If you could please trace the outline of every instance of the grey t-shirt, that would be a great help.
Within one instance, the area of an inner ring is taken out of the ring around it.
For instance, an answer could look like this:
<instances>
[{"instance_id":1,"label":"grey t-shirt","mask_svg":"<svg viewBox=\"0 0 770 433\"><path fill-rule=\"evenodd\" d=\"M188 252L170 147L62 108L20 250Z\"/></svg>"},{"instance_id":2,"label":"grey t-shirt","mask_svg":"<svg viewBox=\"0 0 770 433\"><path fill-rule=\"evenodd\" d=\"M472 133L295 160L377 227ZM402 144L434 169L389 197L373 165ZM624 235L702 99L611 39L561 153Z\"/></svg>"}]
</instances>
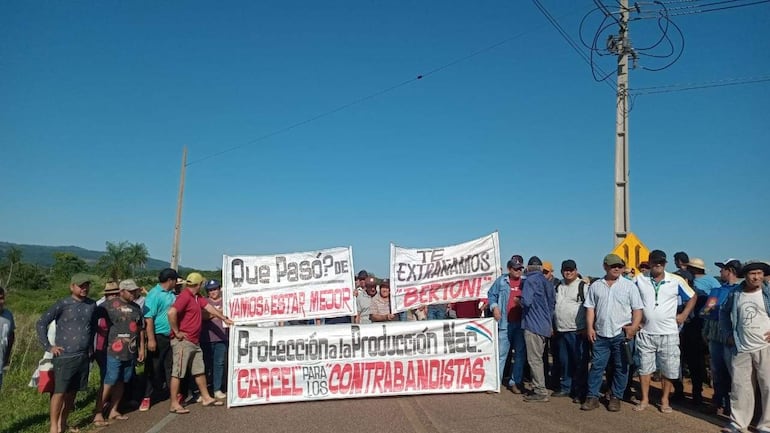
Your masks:
<instances>
[{"instance_id":1,"label":"grey t-shirt","mask_svg":"<svg viewBox=\"0 0 770 433\"><path fill-rule=\"evenodd\" d=\"M360 324L365 324L372 323L370 318L371 312L371 304L373 298L365 292L361 292L356 298L357 305L357 309L360 319Z\"/></svg>"},{"instance_id":2,"label":"grey t-shirt","mask_svg":"<svg viewBox=\"0 0 770 433\"><path fill-rule=\"evenodd\" d=\"M47 337L48 325L56 319L56 337L55 345L63 348L62 356L70 356L88 353L92 346L94 334L96 328L95 301L87 297L82 301L77 301L72 296L58 301L43 314L37 323L36 328L39 341L46 351L50 351L51 347Z\"/></svg>"}]
</instances>

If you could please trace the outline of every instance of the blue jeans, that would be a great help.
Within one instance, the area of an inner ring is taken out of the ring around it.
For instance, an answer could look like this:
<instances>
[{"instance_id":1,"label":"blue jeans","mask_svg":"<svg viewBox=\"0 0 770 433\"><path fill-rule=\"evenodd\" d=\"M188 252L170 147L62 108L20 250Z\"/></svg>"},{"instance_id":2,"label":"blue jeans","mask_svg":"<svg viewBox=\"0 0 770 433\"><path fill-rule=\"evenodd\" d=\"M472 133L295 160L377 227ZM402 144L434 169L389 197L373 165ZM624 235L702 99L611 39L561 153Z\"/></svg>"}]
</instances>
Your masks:
<instances>
[{"instance_id":1,"label":"blue jeans","mask_svg":"<svg viewBox=\"0 0 770 433\"><path fill-rule=\"evenodd\" d=\"M593 348L593 354L592 363L588 379L588 397L599 397L600 389L604 372L611 359L613 363L613 375L611 387L612 395L617 398L622 399L628 380L628 363L625 358L623 344L625 337L623 333L617 336L609 338L601 337L597 335ZM633 344L630 340L628 344Z\"/></svg>"},{"instance_id":2,"label":"blue jeans","mask_svg":"<svg viewBox=\"0 0 770 433\"><path fill-rule=\"evenodd\" d=\"M447 308L446 304L440 304L436 305L428 305L427 310L427 320L443 320L447 318Z\"/></svg>"},{"instance_id":3,"label":"blue jeans","mask_svg":"<svg viewBox=\"0 0 770 433\"><path fill-rule=\"evenodd\" d=\"M209 376L213 391L224 391L222 382L226 382L225 371L226 360L228 348L228 342L224 341L216 342L204 343L202 347L204 354L204 360L207 376Z\"/></svg>"},{"instance_id":4,"label":"blue jeans","mask_svg":"<svg viewBox=\"0 0 770 433\"><path fill-rule=\"evenodd\" d=\"M526 352L526 346L524 336L524 331L521 327L520 322L509 322L507 326L507 330L499 330L498 341L499 339L499 376L502 382L505 368L508 357L512 348L514 350L513 359L513 364L511 368L511 377L506 383L507 386L517 385L523 383L523 377L524 367L527 363Z\"/></svg>"},{"instance_id":5,"label":"blue jeans","mask_svg":"<svg viewBox=\"0 0 770 433\"><path fill-rule=\"evenodd\" d=\"M730 410L730 398L729 394L731 389L731 377L728 363L731 356L726 347L722 343L715 341L709 341L710 362L714 385L714 395L712 399L714 406L723 408L728 411Z\"/></svg>"},{"instance_id":6,"label":"blue jeans","mask_svg":"<svg viewBox=\"0 0 770 433\"><path fill-rule=\"evenodd\" d=\"M561 332L557 334L556 343L559 359L560 390L574 397L581 397L585 395L586 391L586 386L588 365L589 361L588 356L588 341L585 335L580 335L575 331L569 332Z\"/></svg>"}]
</instances>

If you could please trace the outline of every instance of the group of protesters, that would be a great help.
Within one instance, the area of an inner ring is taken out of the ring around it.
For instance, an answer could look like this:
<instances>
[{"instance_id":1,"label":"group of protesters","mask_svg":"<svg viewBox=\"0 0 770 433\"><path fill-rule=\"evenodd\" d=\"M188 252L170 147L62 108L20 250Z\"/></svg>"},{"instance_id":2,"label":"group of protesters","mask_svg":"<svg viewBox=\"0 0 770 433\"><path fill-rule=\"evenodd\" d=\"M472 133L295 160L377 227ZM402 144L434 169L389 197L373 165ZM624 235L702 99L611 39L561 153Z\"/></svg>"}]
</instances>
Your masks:
<instances>
[{"instance_id":1,"label":"group of protesters","mask_svg":"<svg viewBox=\"0 0 770 433\"><path fill-rule=\"evenodd\" d=\"M755 412L755 376L761 396L757 430L770 432L770 276L770 263L729 259L714 264L720 269L719 279L707 275L704 261L681 252L674 255L676 272L666 272L667 254L655 249L636 271L615 253L603 257L604 276L597 278L582 277L574 260L563 260L558 278L550 261L515 254L507 261L506 271L489 287L487 298L422 306L402 312L391 311L389 279L379 280L362 270L356 276L356 314L308 321L292 321L275 325L291 325L383 322L405 320L441 320L457 318L494 317L498 324L500 384L527 402L547 402L557 397L571 398L583 411L595 410L605 400L607 411L620 412L623 399L632 403L634 412L651 408L650 386L654 376L662 383L658 407L661 413L672 413L671 401L684 398L682 379L685 364L692 382L691 403L731 419L722 431L732 433L746 430ZM226 397L228 333L224 326L234 323L222 313L221 283L193 272L183 278L171 268L160 271L157 285L146 292L132 279L107 283L98 302L88 297L94 277L77 273L70 280L70 296L56 302L36 323L40 343L53 359L54 385L50 402L51 433L75 432L67 423L77 392L87 389L90 360L95 360L101 374L93 422L100 426L128 418L123 413L131 396L140 395L139 410L144 412L157 402L168 399L171 414L190 413L184 403L195 401L205 406L221 406ZM704 404L702 389L708 378L706 358L715 392L709 407ZM136 378L136 363L144 363L143 381ZM633 376L639 375L638 388L632 388ZM3 359L11 352L4 348Z\"/></svg>"},{"instance_id":2,"label":"group of protesters","mask_svg":"<svg viewBox=\"0 0 770 433\"><path fill-rule=\"evenodd\" d=\"M188 391L197 386L196 401L205 406L223 406L226 395L225 366L228 336L222 324L234 324L222 312L221 283L216 280L205 280L200 273L192 273L181 279L176 270L168 268L160 272L157 285L146 292L131 279L107 283L98 302L88 296L95 278L86 274L75 274L70 281L70 296L59 300L42 315L36 326L39 341L53 361L53 384L50 401L50 433L78 432L77 428L68 426L68 416L73 409L77 392L87 390L91 359L96 362L100 373L100 388L97 394L93 422L96 426L105 426L115 421L128 419L124 413L131 395L139 392L142 396L139 411L147 411L153 403L166 399L170 401L170 412L178 414L190 413L183 405ZM144 363L143 381L136 376L137 363ZM207 375L213 383L213 393L209 391ZM202 296L201 289L205 289L207 297Z\"/></svg>"}]
</instances>

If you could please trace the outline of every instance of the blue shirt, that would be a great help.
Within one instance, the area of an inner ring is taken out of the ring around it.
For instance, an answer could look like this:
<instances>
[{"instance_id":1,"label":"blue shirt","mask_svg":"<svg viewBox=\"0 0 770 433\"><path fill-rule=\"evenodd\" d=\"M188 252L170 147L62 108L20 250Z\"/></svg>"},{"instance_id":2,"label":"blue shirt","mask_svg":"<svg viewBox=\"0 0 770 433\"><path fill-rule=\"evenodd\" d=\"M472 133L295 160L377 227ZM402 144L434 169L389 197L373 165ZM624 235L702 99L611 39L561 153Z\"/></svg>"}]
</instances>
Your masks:
<instances>
[{"instance_id":1,"label":"blue shirt","mask_svg":"<svg viewBox=\"0 0 770 433\"><path fill-rule=\"evenodd\" d=\"M712 276L708 275L703 275L701 276L697 276L694 281L694 287L699 297L700 296L710 296L711 290L721 287L721 285L718 280Z\"/></svg>"},{"instance_id":2,"label":"blue shirt","mask_svg":"<svg viewBox=\"0 0 770 433\"><path fill-rule=\"evenodd\" d=\"M144 318L150 318L154 320L154 333L169 336L171 331L167 313L168 309L175 303L176 296L172 290L166 291L158 284L151 289L146 298L143 309L144 314Z\"/></svg>"},{"instance_id":3,"label":"blue shirt","mask_svg":"<svg viewBox=\"0 0 770 433\"><path fill-rule=\"evenodd\" d=\"M51 322L56 321L56 330L55 345L62 347L61 357L66 357L85 354L89 354L93 349L94 334L96 327L95 301L89 298L79 301L70 296L58 301L41 316L36 325L36 329L39 341L45 350L50 352L52 347L48 339L48 327Z\"/></svg>"},{"instance_id":4,"label":"blue shirt","mask_svg":"<svg viewBox=\"0 0 770 433\"><path fill-rule=\"evenodd\" d=\"M700 314L702 318L715 321L719 321L719 312L720 308L725 302L730 292L736 289L740 285L738 283L734 284L726 284L710 290L710 294Z\"/></svg>"},{"instance_id":5,"label":"blue shirt","mask_svg":"<svg viewBox=\"0 0 770 433\"><path fill-rule=\"evenodd\" d=\"M542 272L538 271L528 272L522 284L522 296L521 300L522 310L522 328L538 335L545 337L551 337L553 330L553 317L555 309L555 292L553 284L545 278Z\"/></svg>"}]
</instances>

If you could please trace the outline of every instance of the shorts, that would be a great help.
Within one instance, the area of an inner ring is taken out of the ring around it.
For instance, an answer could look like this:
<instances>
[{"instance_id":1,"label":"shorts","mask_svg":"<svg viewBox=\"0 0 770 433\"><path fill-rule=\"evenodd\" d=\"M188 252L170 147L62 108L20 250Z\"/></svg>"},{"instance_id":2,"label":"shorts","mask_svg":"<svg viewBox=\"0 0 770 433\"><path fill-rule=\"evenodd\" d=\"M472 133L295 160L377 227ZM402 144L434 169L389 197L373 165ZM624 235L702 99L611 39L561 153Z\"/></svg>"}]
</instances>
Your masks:
<instances>
[{"instance_id":1,"label":"shorts","mask_svg":"<svg viewBox=\"0 0 770 433\"><path fill-rule=\"evenodd\" d=\"M103 382L106 385L113 385L119 382L128 383L133 379L135 362L134 360L128 360L124 361L112 356L107 356L106 361L106 371L104 375Z\"/></svg>"},{"instance_id":2,"label":"shorts","mask_svg":"<svg viewBox=\"0 0 770 433\"><path fill-rule=\"evenodd\" d=\"M188 370L192 376L200 375L205 373L205 368L203 358L203 354L200 346L187 340L180 341L175 338L171 340L172 352L172 370L171 377L182 378L186 377Z\"/></svg>"},{"instance_id":3,"label":"shorts","mask_svg":"<svg viewBox=\"0 0 770 433\"><path fill-rule=\"evenodd\" d=\"M54 378L54 393L58 394L61 393L83 391L87 390L89 371L89 361L87 355L83 354L64 357L60 356L52 358Z\"/></svg>"},{"instance_id":4,"label":"shorts","mask_svg":"<svg viewBox=\"0 0 770 433\"><path fill-rule=\"evenodd\" d=\"M653 373L659 368L663 376L668 379L678 379L680 375L680 359L679 334L659 335L652 335L641 332L636 335L636 346L640 360L639 375L648 375Z\"/></svg>"}]
</instances>

